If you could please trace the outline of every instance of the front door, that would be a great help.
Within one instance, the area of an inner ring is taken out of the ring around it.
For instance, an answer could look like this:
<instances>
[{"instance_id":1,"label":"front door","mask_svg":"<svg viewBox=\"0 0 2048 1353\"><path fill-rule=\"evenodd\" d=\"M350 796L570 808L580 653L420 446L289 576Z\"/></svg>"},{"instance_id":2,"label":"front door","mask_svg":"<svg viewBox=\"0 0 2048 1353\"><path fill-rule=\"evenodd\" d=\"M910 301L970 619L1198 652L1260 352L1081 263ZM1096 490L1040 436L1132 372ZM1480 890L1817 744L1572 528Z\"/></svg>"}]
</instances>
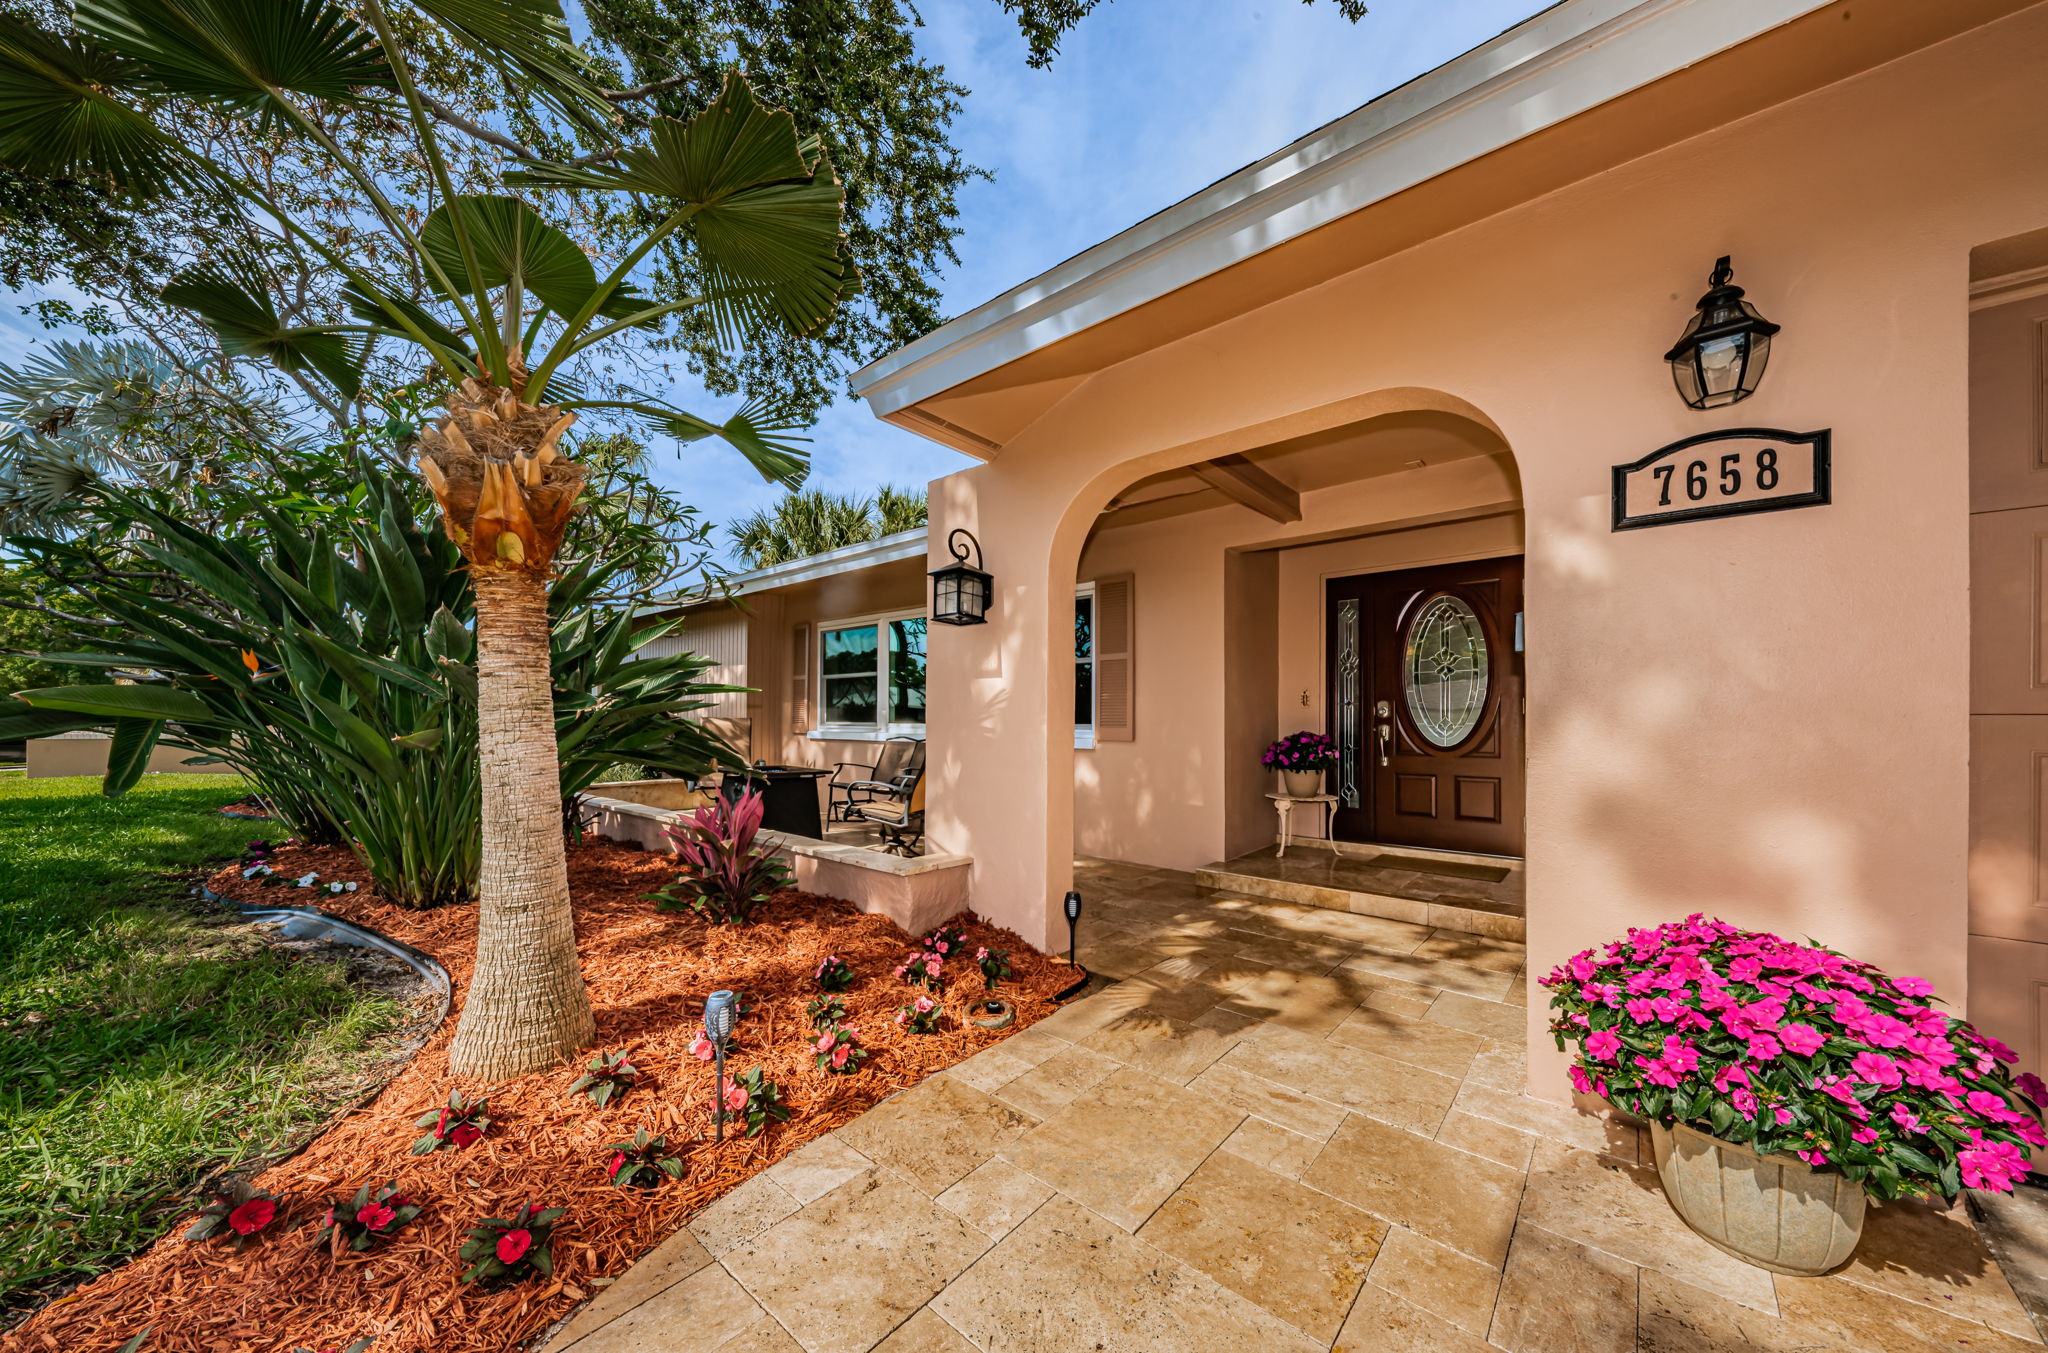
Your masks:
<instances>
[{"instance_id":1,"label":"front door","mask_svg":"<svg viewBox=\"0 0 2048 1353\"><path fill-rule=\"evenodd\" d=\"M1334 579L1327 584L1331 727L1342 757L1331 789L1338 797L1333 826L1337 840L1515 856L1523 854L1524 758L1521 655L1518 649L1524 560L1514 557Z\"/></svg>"}]
</instances>

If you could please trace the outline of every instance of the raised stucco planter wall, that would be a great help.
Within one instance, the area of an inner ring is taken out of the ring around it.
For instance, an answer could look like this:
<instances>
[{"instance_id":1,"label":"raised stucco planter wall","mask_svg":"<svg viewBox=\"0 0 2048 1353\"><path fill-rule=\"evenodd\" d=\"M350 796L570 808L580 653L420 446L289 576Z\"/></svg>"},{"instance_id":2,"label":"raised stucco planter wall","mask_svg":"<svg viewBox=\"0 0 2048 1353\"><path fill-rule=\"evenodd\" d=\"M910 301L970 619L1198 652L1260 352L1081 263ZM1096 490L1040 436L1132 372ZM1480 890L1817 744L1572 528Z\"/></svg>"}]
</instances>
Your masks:
<instances>
[{"instance_id":1,"label":"raised stucco planter wall","mask_svg":"<svg viewBox=\"0 0 2048 1353\"><path fill-rule=\"evenodd\" d=\"M776 832L763 832L760 836L791 864L797 887L816 894L846 899L864 911L884 914L911 935L922 934L969 906L968 885L971 856L943 855L902 858L867 849ZM671 850L663 830L681 820L687 811L709 800L676 781L599 783L587 796L595 834L652 850ZM640 800L671 800L674 807Z\"/></svg>"}]
</instances>

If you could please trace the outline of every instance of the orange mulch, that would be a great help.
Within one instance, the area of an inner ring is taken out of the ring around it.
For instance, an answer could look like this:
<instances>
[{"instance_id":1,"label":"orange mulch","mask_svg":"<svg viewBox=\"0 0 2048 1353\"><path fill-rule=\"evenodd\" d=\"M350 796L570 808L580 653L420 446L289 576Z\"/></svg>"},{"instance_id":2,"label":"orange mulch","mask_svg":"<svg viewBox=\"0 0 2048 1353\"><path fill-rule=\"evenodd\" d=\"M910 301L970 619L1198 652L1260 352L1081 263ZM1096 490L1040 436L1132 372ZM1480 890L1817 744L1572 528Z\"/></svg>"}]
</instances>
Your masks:
<instances>
[{"instance_id":1,"label":"orange mulch","mask_svg":"<svg viewBox=\"0 0 2048 1353\"><path fill-rule=\"evenodd\" d=\"M1016 935L963 915L967 958L947 963L946 1019L936 1035L906 1034L893 1016L916 993L891 975L916 942L883 916L860 913L846 902L789 891L775 897L748 927L712 927L691 914L658 912L644 897L673 877L673 859L598 840L570 851L578 943L603 1050L630 1050L643 1075L637 1086L602 1112L568 1089L582 1063L490 1086L450 1076L446 1064L452 1017L377 1097L255 1181L287 1199L283 1222L238 1254L226 1242L186 1243L181 1225L133 1262L75 1290L0 1339L3 1349L111 1353L147 1326L146 1353L282 1353L299 1345L319 1351L373 1335L373 1353L475 1353L512 1349L575 1307L713 1200L797 1148L901 1090L1048 1015L1074 970L1027 947ZM754 1138L712 1143L712 1066L688 1056L708 990L741 990L753 1007L736 1028L728 1073L759 1066L782 1087L792 1118ZM409 912L364 891L328 897L254 886L227 868L209 881L214 890L249 902L308 901L434 954L455 978L458 1008L474 963L474 907ZM459 1284L458 1244L480 1217L506 1216L523 1201L569 1208L554 1235L555 1276L494 1291ZM312 1243L327 1202L392 1178L427 1206L415 1223L367 1253L334 1260ZM815 1068L805 1004L818 994L812 975L820 958L835 952L856 969L856 985L840 996L872 1057L855 1076L828 1075ZM604 1173L605 1147L644 1126L682 1151L686 1174L651 1191L613 1190ZM490 1095L491 1131L475 1147L413 1157L417 1117L444 1104L451 1088ZM1016 1023L997 1034L971 1028L960 1016L983 984L970 956L979 944L1009 951L1014 975L1000 990L1018 1008ZM316 869L324 880L364 877L346 850L282 847L271 862L286 877Z\"/></svg>"}]
</instances>

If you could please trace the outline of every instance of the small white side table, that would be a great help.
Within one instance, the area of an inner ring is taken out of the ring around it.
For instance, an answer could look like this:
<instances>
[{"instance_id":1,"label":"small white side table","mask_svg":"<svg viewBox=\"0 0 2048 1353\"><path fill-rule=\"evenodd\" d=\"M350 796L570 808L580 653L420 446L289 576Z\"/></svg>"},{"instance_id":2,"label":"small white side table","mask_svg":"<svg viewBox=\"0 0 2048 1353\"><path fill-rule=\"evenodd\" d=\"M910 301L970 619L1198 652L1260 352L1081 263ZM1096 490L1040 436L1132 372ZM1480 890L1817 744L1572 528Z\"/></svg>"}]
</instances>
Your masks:
<instances>
[{"instance_id":1,"label":"small white side table","mask_svg":"<svg viewBox=\"0 0 2048 1353\"><path fill-rule=\"evenodd\" d=\"M1296 796L1269 791L1265 796L1274 802L1279 824L1279 846L1275 858L1284 858L1285 852L1292 839L1291 819L1294 808L1299 804L1315 805L1319 813L1318 825L1324 825L1325 816L1333 817L1337 796L1330 794L1320 794L1309 796Z\"/></svg>"}]
</instances>

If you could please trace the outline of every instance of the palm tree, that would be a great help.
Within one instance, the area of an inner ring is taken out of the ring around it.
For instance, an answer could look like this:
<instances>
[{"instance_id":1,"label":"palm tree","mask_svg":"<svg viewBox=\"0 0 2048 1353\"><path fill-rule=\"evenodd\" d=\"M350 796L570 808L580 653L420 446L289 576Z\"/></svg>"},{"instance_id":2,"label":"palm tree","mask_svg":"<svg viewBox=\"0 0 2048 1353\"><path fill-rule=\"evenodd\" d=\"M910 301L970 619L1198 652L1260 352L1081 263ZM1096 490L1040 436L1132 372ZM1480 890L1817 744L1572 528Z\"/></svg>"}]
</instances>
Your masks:
<instances>
[{"instance_id":1,"label":"palm tree","mask_svg":"<svg viewBox=\"0 0 2048 1353\"><path fill-rule=\"evenodd\" d=\"M359 398L369 345L392 340L421 348L451 384L444 418L420 435L419 466L472 573L476 616L482 863L476 968L449 1056L455 1072L494 1080L554 1066L594 1039L594 1022L576 956L560 819L559 773L549 674L547 592L553 558L585 484L586 468L562 454L560 439L583 409L610 409L652 421L682 441L722 436L770 479L795 483L805 463L773 405L754 403L718 424L633 391L591 398L563 377L563 367L591 348L689 306L704 306L727 341L771 321L808 334L826 323L855 280L840 239L843 193L829 162L786 113L762 109L737 73L694 119L655 118L645 140L564 164L526 162L504 180L519 187L630 193L661 218L603 277L570 237L514 196L458 194L393 18L395 0L76 0L76 34L58 36L0 17L0 162L29 177L95 179L124 194L151 195L194 182L228 194L308 266L340 273L357 323L288 327L256 269L235 258L206 259L174 278L164 297L199 314L230 356L265 360L349 406ZM365 227L387 231L430 283L424 300L393 289L293 220L261 185L160 132L142 108L156 99L185 100L304 139L355 195ZM598 129L610 118L553 0L407 0L405 32L425 24L478 59L520 73L531 91ZM412 126L441 204L417 223L387 200L374 174L326 133L325 116L338 106L372 111ZM681 231L694 241L701 299L652 305L628 280L657 244Z\"/></svg>"},{"instance_id":2,"label":"palm tree","mask_svg":"<svg viewBox=\"0 0 2048 1353\"><path fill-rule=\"evenodd\" d=\"M870 499L809 489L787 492L768 510L755 512L732 522L729 528L736 549L752 568L762 568L926 525L927 499L923 490L907 490L885 485Z\"/></svg>"}]
</instances>

